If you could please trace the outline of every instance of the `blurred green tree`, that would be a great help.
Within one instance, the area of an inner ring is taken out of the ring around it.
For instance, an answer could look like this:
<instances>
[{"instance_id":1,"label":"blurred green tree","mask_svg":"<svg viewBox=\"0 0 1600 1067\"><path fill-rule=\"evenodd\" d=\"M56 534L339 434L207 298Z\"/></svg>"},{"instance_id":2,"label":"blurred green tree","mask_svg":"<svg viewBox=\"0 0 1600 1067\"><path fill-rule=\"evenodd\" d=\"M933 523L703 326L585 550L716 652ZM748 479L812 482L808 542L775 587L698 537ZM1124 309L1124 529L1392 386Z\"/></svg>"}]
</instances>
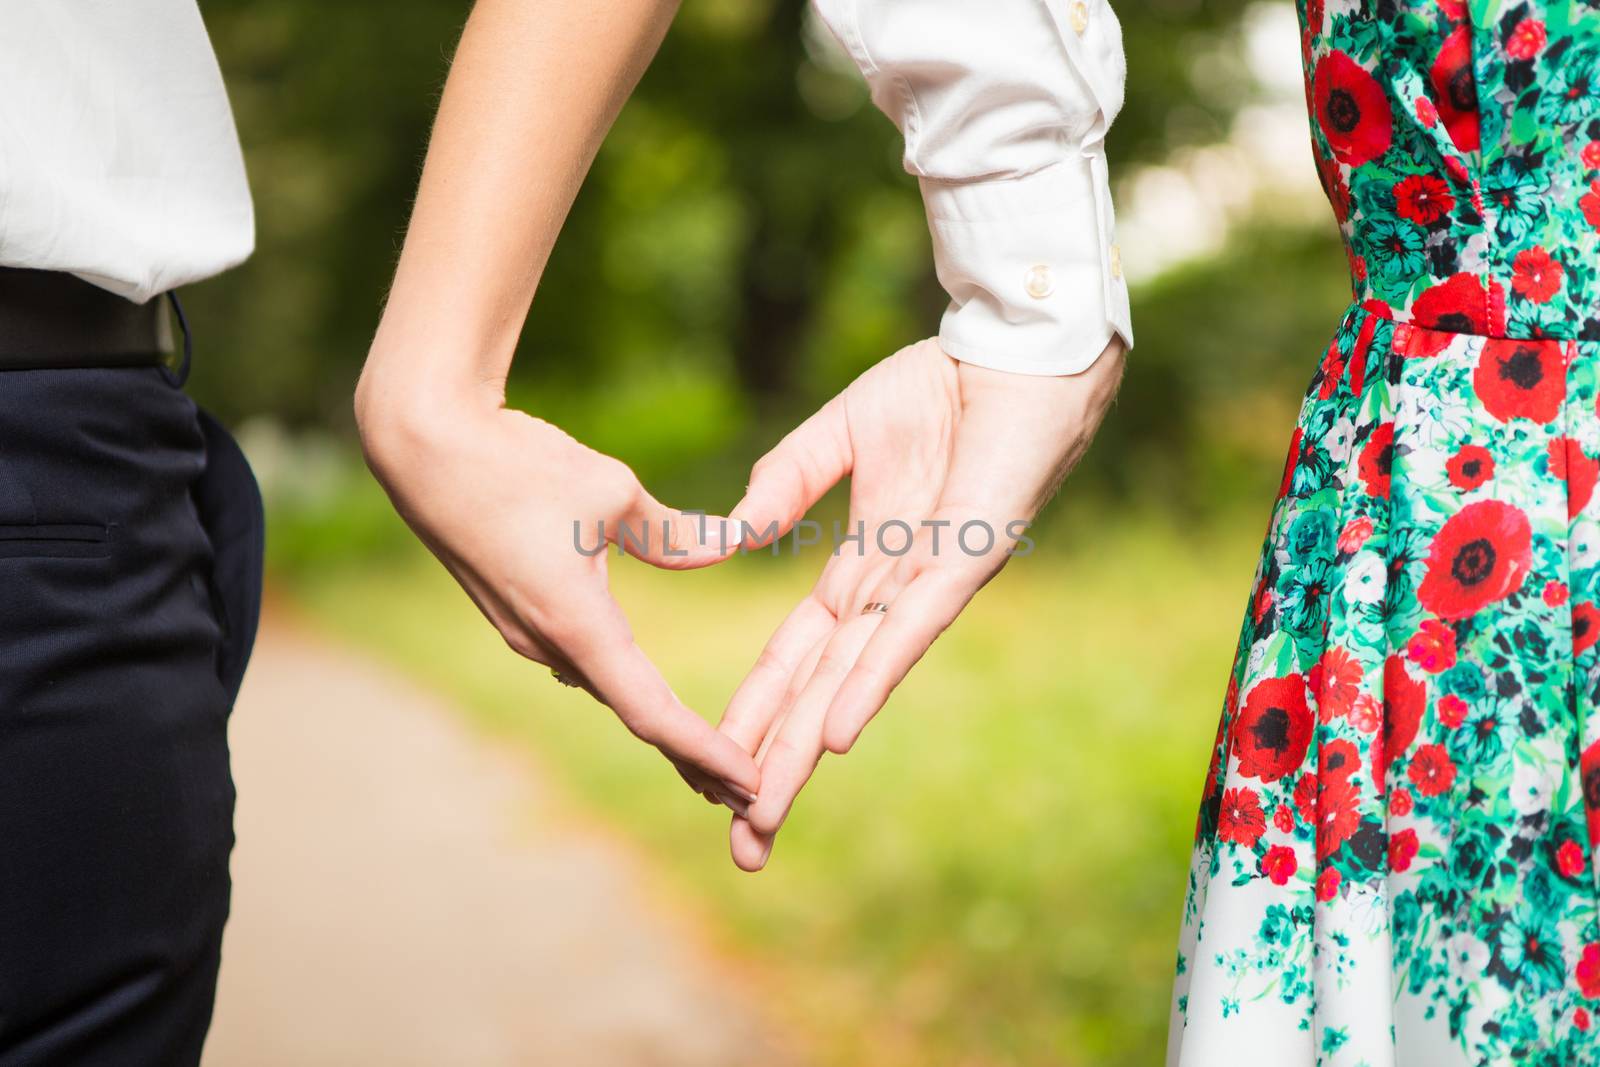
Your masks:
<instances>
[{"instance_id":1,"label":"blurred green tree","mask_svg":"<svg viewBox=\"0 0 1600 1067\"><path fill-rule=\"evenodd\" d=\"M898 133L870 105L856 72L828 45L802 0L687 0L660 54L602 150L537 295L512 382L513 400L634 461L646 475L671 478L712 453L746 452L768 441L772 424L835 391L872 360L934 327L941 304L915 184L900 168ZM203 399L232 419L263 412L289 423L349 430L348 399L392 270L448 56L469 7L460 0L348 0L208 1L204 7L238 114L258 207L258 252L247 266L204 285L190 301L200 344L195 386ZM1140 346L1110 441L1127 440L1152 456L1136 475L1092 460L1087 475L1115 486L1160 467L1164 484L1205 485L1187 468L1209 403L1240 378L1276 389L1302 375L1341 297L1328 287L1280 285L1273 315L1244 314L1253 294L1238 274L1269 279L1309 272L1341 285L1342 274L1328 242L1253 235L1247 258L1135 290ZM1244 66L1215 60L1239 47L1241 16L1251 0L1146 0L1118 5L1130 64L1127 102L1109 143L1116 172L1221 138L1254 89Z\"/></svg>"}]
</instances>

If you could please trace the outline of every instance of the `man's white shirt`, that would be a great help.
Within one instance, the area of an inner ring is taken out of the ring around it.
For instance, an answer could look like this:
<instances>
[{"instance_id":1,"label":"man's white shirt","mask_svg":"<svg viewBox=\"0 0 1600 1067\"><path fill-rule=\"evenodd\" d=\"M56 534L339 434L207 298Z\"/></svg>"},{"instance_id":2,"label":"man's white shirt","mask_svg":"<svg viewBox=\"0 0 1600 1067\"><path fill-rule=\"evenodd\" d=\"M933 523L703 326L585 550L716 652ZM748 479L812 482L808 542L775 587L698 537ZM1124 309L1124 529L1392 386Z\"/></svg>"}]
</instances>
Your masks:
<instances>
[{"instance_id":1,"label":"man's white shirt","mask_svg":"<svg viewBox=\"0 0 1600 1067\"><path fill-rule=\"evenodd\" d=\"M222 78L195 0L6 0L0 7L0 68L5 71L0 101L0 265L69 272L140 303L166 290L217 274L248 258L254 243L253 211L242 156Z\"/></svg>"},{"instance_id":2,"label":"man's white shirt","mask_svg":"<svg viewBox=\"0 0 1600 1067\"><path fill-rule=\"evenodd\" d=\"M1122 104L1126 70L1119 22L1104 0L815 0L818 13L865 75L875 104L893 120L905 137L905 167L920 179L939 280L952 298L939 334L944 350L957 359L1012 372L1054 375L1076 372L1091 364L1115 334L1131 345L1132 331L1107 176L1104 138Z\"/></svg>"}]
</instances>

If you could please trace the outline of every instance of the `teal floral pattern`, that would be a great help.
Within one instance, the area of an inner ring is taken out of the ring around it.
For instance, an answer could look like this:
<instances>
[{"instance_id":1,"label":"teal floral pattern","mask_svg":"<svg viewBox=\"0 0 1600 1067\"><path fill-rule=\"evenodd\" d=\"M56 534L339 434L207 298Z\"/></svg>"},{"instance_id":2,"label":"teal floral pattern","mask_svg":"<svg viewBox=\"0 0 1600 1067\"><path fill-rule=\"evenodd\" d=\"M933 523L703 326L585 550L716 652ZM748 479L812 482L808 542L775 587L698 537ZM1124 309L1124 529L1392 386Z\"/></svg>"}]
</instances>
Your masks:
<instances>
[{"instance_id":1,"label":"teal floral pattern","mask_svg":"<svg viewBox=\"0 0 1600 1067\"><path fill-rule=\"evenodd\" d=\"M1168 1067L1500 1067L1600 1067L1600 379L1600 0L1300 0L1307 92L1318 171L1347 241L1355 298L1316 370L1303 403L1249 603L1202 794L1175 984Z\"/></svg>"}]
</instances>

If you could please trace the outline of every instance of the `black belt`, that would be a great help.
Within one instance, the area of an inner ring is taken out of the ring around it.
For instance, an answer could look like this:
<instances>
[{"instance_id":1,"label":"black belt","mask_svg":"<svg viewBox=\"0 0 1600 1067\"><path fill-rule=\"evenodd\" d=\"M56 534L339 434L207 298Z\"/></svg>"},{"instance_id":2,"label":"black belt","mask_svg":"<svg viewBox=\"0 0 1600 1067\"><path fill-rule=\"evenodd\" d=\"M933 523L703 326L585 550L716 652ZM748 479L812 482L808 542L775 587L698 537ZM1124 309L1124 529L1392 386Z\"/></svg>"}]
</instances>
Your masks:
<instances>
[{"instance_id":1,"label":"black belt","mask_svg":"<svg viewBox=\"0 0 1600 1067\"><path fill-rule=\"evenodd\" d=\"M64 272L0 267L0 370L84 367L172 366L172 336L163 299L136 304Z\"/></svg>"}]
</instances>

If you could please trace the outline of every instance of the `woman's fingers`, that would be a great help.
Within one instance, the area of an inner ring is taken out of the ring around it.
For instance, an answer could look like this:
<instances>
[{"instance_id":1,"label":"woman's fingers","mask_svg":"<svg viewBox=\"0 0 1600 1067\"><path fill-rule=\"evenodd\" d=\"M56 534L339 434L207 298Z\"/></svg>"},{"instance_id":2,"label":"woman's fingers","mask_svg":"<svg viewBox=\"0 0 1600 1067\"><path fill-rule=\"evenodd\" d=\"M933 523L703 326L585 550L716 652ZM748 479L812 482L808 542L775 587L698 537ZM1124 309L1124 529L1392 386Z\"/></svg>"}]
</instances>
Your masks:
<instances>
[{"instance_id":1,"label":"woman's fingers","mask_svg":"<svg viewBox=\"0 0 1600 1067\"><path fill-rule=\"evenodd\" d=\"M607 597L602 600L586 599L593 619L563 642L564 648L599 699L612 708L628 729L672 758L699 769L730 794L749 800L756 796L761 775L751 755L683 704L629 633L614 602Z\"/></svg>"},{"instance_id":2,"label":"woman's fingers","mask_svg":"<svg viewBox=\"0 0 1600 1067\"><path fill-rule=\"evenodd\" d=\"M705 772L694 766L669 756L668 758L683 781L695 792L712 805L724 806L741 815L747 812L749 801L730 792L728 787L721 782L710 778Z\"/></svg>"},{"instance_id":3,"label":"woman's fingers","mask_svg":"<svg viewBox=\"0 0 1600 1067\"><path fill-rule=\"evenodd\" d=\"M823 640L836 624L835 616L813 593L805 598L778 627L727 705L719 729L752 755L756 753L782 710L785 697L807 654Z\"/></svg>"},{"instance_id":4,"label":"woman's fingers","mask_svg":"<svg viewBox=\"0 0 1600 1067\"><path fill-rule=\"evenodd\" d=\"M792 699L777 733L761 759L762 789L758 799L750 805L748 817L751 826L758 834L773 835L781 827L796 798L816 768L824 751L823 734L828 709L836 692L879 623L881 615L869 614L847 619L836 628L799 691Z\"/></svg>"},{"instance_id":5,"label":"woman's fingers","mask_svg":"<svg viewBox=\"0 0 1600 1067\"><path fill-rule=\"evenodd\" d=\"M635 480L624 509L607 523L607 540L626 553L663 569L686 570L707 566L731 557L739 547L739 526L725 518L670 509L655 499Z\"/></svg>"}]
</instances>

